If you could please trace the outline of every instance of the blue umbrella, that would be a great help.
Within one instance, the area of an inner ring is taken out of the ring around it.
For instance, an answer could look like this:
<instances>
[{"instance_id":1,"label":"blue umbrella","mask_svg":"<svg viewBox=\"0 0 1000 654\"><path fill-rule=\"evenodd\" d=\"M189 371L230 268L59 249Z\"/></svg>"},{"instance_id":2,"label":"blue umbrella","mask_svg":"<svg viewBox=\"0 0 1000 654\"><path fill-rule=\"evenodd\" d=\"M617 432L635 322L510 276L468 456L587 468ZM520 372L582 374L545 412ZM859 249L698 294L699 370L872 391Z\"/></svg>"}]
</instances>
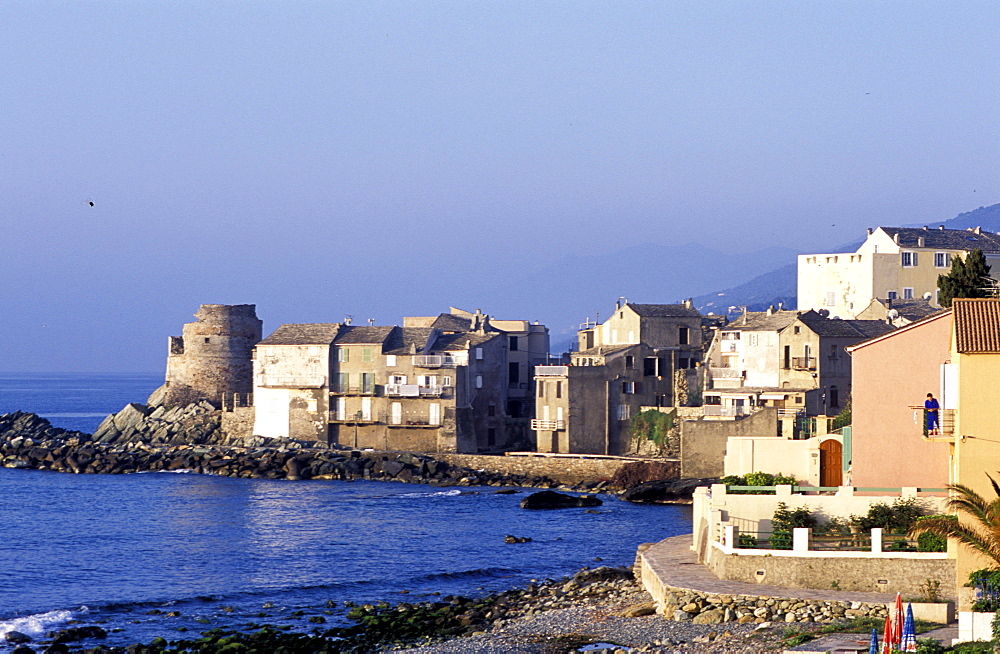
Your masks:
<instances>
[{"instance_id":1,"label":"blue umbrella","mask_svg":"<svg viewBox=\"0 0 1000 654\"><path fill-rule=\"evenodd\" d=\"M900 648L902 652L917 652L917 647L913 613L912 608L912 604L908 603L907 608L906 615L903 627Z\"/></svg>"},{"instance_id":2,"label":"blue umbrella","mask_svg":"<svg viewBox=\"0 0 1000 654\"><path fill-rule=\"evenodd\" d=\"M869 654L879 654L878 643L878 637L876 629L872 627L872 631L870 645Z\"/></svg>"}]
</instances>

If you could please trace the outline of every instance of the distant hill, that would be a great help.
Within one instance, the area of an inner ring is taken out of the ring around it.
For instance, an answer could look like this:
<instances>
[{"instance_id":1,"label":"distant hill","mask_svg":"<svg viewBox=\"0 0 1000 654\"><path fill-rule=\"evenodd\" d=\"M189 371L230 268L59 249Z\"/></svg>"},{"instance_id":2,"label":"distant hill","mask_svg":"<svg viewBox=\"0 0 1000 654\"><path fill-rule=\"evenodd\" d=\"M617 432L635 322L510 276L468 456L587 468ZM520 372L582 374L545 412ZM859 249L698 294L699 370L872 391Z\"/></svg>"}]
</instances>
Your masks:
<instances>
[{"instance_id":1,"label":"distant hill","mask_svg":"<svg viewBox=\"0 0 1000 654\"><path fill-rule=\"evenodd\" d=\"M795 308L797 303L797 268L794 256L790 254L786 260L787 264L753 278L743 284L724 290L694 297L695 306L703 313L725 314L731 307L746 307L750 310L762 311L771 305L777 306L780 302L785 309ZM932 229L942 224L946 229L965 229L978 227L991 232L1000 232L1000 203L964 213L936 225L926 225ZM845 252L854 251L864 240L860 240L828 251L832 252ZM924 224L912 224L904 226L921 228ZM889 224L882 226L896 226Z\"/></svg>"}]
</instances>

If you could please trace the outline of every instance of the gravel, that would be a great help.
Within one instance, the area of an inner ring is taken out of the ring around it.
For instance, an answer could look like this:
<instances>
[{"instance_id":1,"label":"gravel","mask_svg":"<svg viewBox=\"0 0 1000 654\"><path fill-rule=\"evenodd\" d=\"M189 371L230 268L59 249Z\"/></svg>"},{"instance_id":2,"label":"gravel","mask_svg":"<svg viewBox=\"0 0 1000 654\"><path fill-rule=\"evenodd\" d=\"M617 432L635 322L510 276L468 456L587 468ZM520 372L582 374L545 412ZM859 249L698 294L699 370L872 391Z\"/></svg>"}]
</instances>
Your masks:
<instances>
[{"instance_id":1,"label":"gravel","mask_svg":"<svg viewBox=\"0 0 1000 654\"><path fill-rule=\"evenodd\" d=\"M686 621L676 622L657 615L622 617L624 609L652 602L652 598L633 581L622 581L606 585L612 589L597 596L581 597L569 608L546 608L551 602L539 601L525 608L529 614L504 621L497 621L486 631L470 636L408 649L407 654L467 654L471 653L524 654L551 654L580 651L601 653L624 652L703 652L719 654L759 654L785 651L779 643L785 626L728 623L713 625L699 625Z\"/></svg>"}]
</instances>

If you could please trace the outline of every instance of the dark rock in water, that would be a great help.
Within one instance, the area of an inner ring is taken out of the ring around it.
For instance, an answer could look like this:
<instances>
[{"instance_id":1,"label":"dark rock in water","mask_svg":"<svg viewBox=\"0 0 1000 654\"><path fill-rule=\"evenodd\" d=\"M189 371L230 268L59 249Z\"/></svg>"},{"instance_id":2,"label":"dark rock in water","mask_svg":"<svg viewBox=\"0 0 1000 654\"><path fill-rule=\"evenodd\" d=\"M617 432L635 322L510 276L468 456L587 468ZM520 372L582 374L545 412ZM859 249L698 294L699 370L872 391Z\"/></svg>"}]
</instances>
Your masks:
<instances>
[{"instance_id":1,"label":"dark rock in water","mask_svg":"<svg viewBox=\"0 0 1000 654\"><path fill-rule=\"evenodd\" d=\"M532 538L528 537L519 537L509 534L504 537L504 542L509 544L518 543L523 543L532 542Z\"/></svg>"},{"instance_id":2,"label":"dark rock in water","mask_svg":"<svg viewBox=\"0 0 1000 654\"><path fill-rule=\"evenodd\" d=\"M649 481L628 489L621 495L621 499L637 503L666 503L690 501L696 488L720 482L718 478L701 478L697 479L681 479Z\"/></svg>"},{"instance_id":3,"label":"dark rock in water","mask_svg":"<svg viewBox=\"0 0 1000 654\"><path fill-rule=\"evenodd\" d=\"M5 637L6 641L11 643L20 644L31 642L31 637L27 635L17 631L12 630L7 633Z\"/></svg>"},{"instance_id":4,"label":"dark rock in water","mask_svg":"<svg viewBox=\"0 0 1000 654\"><path fill-rule=\"evenodd\" d=\"M552 509L599 506L603 503L599 498L589 495L574 496L547 490L531 494L520 502L521 508L530 509Z\"/></svg>"},{"instance_id":5,"label":"dark rock in water","mask_svg":"<svg viewBox=\"0 0 1000 654\"><path fill-rule=\"evenodd\" d=\"M516 494L518 491L515 489L501 489L496 491L495 490L494 494L509 495Z\"/></svg>"}]
</instances>

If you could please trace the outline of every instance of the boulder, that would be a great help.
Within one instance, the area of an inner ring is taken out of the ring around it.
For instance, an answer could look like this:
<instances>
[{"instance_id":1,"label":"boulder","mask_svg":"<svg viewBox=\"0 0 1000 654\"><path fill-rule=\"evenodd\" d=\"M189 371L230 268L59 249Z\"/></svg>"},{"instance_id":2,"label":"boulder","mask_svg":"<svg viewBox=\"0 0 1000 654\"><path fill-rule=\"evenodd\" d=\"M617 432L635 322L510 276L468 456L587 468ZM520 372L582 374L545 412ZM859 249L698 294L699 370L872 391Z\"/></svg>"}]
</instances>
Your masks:
<instances>
[{"instance_id":1,"label":"boulder","mask_svg":"<svg viewBox=\"0 0 1000 654\"><path fill-rule=\"evenodd\" d=\"M679 479L650 481L632 487L622 493L621 499L637 503L674 503L691 501L695 489L701 486L708 486L719 482L719 478L701 478L697 479Z\"/></svg>"},{"instance_id":2,"label":"boulder","mask_svg":"<svg viewBox=\"0 0 1000 654\"><path fill-rule=\"evenodd\" d=\"M639 617L653 615L656 613L656 606L655 602L645 602L643 603L635 604L625 608L620 614L623 617Z\"/></svg>"},{"instance_id":3,"label":"boulder","mask_svg":"<svg viewBox=\"0 0 1000 654\"><path fill-rule=\"evenodd\" d=\"M622 580L634 580L634 574L630 568L602 566L597 568L580 570L573 576L572 580L578 584L583 585L598 582L606 582Z\"/></svg>"},{"instance_id":4,"label":"boulder","mask_svg":"<svg viewBox=\"0 0 1000 654\"><path fill-rule=\"evenodd\" d=\"M31 642L31 637L23 633L13 630L6 632L5 639L8 643L21 644Z\"/></svg>"},{"instance_id":5,"label":"boulder","mask_svg":"<svg viewBox=\"0 0 1000 654\"><path fill-rule=\"evenodd\" d=\"M724 612L719 609L710 609L695 615L691 622L698 624L721 624L724 619Z\"/></svg>"},{"instance_id":6,"label":"boulder","mask_svg":"<svg viewBox=\"0 0 1000 654\"><path fill-rule=\"evenodd\" d=\"M574 496L547 490L534 493L523 499L520 503L520 508L531 509L552 509L599 506L603 503L599 498L589 495Z\"/></svg>"}]
</instances>

